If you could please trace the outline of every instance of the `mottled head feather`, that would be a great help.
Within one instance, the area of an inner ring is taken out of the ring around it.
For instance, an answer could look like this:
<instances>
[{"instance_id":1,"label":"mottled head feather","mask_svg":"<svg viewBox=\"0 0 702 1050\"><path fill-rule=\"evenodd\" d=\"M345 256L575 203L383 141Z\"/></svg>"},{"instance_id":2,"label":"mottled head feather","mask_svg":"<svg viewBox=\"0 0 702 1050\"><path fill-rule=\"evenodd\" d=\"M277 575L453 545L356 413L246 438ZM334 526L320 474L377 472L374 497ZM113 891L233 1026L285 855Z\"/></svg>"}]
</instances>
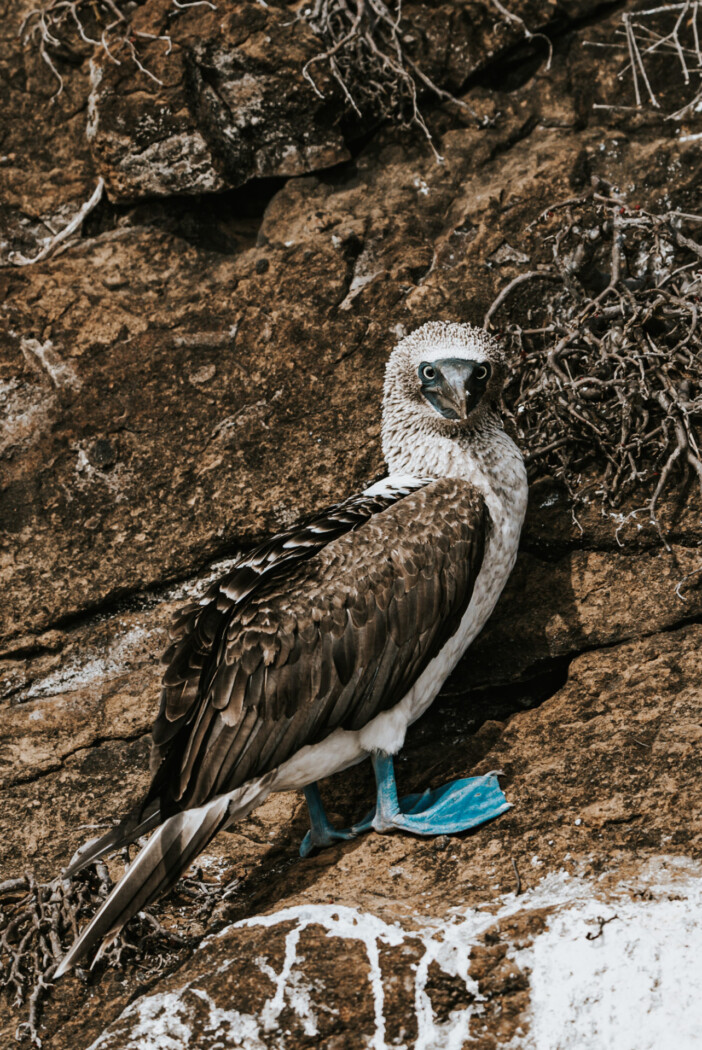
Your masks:
<instances>
[{"instance_id":1,"label":"mottled head feather","mask_svg":"<svg viewBox=\"0 0 702 1050\"><path fill-rule=\"evenodd\" d=\"M494 365L504 364L504 349L497 339L483 329L467 324L439 321L424 324L398 343L391 357L398 355L417 365L422 361L431 361L448 357L468 359L478 361L488 361Z\"/></svg>"},{"instance_id":2,"label":"mottled head feather","mask_svg":"<svg viewBox=\"0 0 702 1050\"><path fill-rule=\"evenodd\" d=\"M425 324L400 341L394 349L387 363L384 390L382 432L385 459L391 469L430 475L452 472L447 465L458 448L476 450L492 440L489 435L502 428L499 405L506 373L505 352L498 340L482 329L466 324L438 321ZM447 419L438 414L424 396L418 374L420 364L440 361L445 358L470 360L491 365L491 374L480 402L465 420Z\"/></svg>"}]
</instances>

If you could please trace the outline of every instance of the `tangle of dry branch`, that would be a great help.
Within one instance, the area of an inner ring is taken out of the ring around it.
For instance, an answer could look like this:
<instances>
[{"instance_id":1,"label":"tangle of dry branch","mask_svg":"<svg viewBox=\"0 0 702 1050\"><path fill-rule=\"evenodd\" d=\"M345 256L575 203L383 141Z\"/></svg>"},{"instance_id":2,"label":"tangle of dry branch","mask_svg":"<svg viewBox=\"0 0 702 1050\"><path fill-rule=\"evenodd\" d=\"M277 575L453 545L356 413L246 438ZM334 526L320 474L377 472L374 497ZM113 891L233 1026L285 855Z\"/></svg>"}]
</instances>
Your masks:
<instances>
[{"instance_id":1,"label":"tangle of dry branch","mask_svg":"<svg viewBox=\"0 0 702 1050\"><path fill-rule=\"evenodd\" d=\"M307 62L302 73L319 97L325 97L314 76L315 67L326 66L339 87L348 105L359 117L388 118L402 126L418 128L427 139L437 159L441 160L419 105L420 95L426 92L468 113L479 124L479 117L469 105L438 86L420 67L406 49L407 38L402 20L402 0L322 0L313 0L313 5L303 8L300 15L324 42L327 47ZM551 44L543 34L532 34L522 20L508 11L503 4L493 0L494 6L506 20L518 24L527 39L545 39L551 63Z\"/></svg>"},{"instance_id":2,"label":"tangle of dry branch","mask_svg":"<svg viewBox=\"0 0 702 1050\"><path fill-rule=\"evenodd\" d=\"M78 934L80 927L91 917L112 889L113 883L105 863L98 861L68 880L57 878L47 883L37 883L31 874L0 883L0 988L16 1009L27 1003L27 1019L18 1026L16 1038L40 1047L42 1042L39 1034L42 1010L56 967ZM101 956L107 966L122 967L128 960L152 974L162 971L188 940L164 928L150 910L145 909L119 934ZM195 897L197 914L208 915L216 899L211 886L187 878L181 889ZM79 976L88 977L78 970Z\"/></svg>"},{"instance_id":3,"label":"tangle of dry branch","mask_svg":"<svg viewBox=\"0 0 702 1050\"><path fill-rule=\"evenodd\" d=\"M401 0L341 0L314 0L313 6L302 9L301 16L326 45L326 50L315 55L303 68L303 75L320 99L324 97L314 77L314 66L326 65L340 88L347 103L358 116L389 117L403 126L414 126L422 131L439 160L431 134L419 107L419 92L426 89L443 101L447 101L477 117L472 108L435 84L408 54L403 42Z\"/></svg>"},{"instance_id":4,"label":"tangle of dry branch","mask_svg":"<svg viewBox=\"0 0 702 1050\"><path fill-rule=\"evenodd\" d=\"M702 332L700 304L702 293L702 247L685 228L700 228L702 217L673 210L659 213L627 205L622 197L601 183L583 196L553 205L535 221L552 251L553 265L521 275L504 288L486 315L486 324L502 315L516 364L504 398L530 465L545 468L564 482L575 506L598 499L604 512L625 521L616 511L624 499L638 492L646 493L646 506L630 513L629 519L643 510L667 546L656 510L675 473L686 472L702 491ZM524 327L508 304L545 277L551 283L539 286L539 317L533 327Z\"/></svg>"},{"instance_id":5,"label":"tangle of dry branch","mask_svg":"<svg viewBox=\"0 0 702 1050\"><path fill-rule=\"evenodd\" d=\"M632 108L640 109L647 104L661 110L661 104L654 88L655 76L662 69L666 84L670 82L670 61L678 68L685 86L691 86L692 97L680 108L666 116L666 120L679 120L702 107L702 52L700 44L702 29L700 22L700 0L687 0L687 2L662 5L639 11L622 13L620 26L616 33L618 39L612 43L588 42L588 46L620 49L627 60L617 75L619 80L631 76L636 107L596 104L594 108L619 110ZM658 70L652 64L657 60L662 60Z\"/></svg>"},{"instance_id":6,"label":"tangle of dry branch","mask_svg":"<svg viewBox=\"0 0 702 1050\"><path fill-rule=\"evenodd\" d=\"M160 40L165 44L167 54L171 53L172 39L166 34L159 36L134 30L131 18L135 5L127 0L45 0L29 12L21 23L19 34L25 44L32 43L37 46L42 59L51 71L58 85L53 100L60 96L65 84L55 61L61 59L74 62L100 48L115 65L121 65L126 54L143 74L158 84L163 84L141 61L137 45L140 40ZM179 3L173 0L176 7L180 9L205 3L216 10L210 0L198 0L194 3Z\"/></svg>"}]
</instances>

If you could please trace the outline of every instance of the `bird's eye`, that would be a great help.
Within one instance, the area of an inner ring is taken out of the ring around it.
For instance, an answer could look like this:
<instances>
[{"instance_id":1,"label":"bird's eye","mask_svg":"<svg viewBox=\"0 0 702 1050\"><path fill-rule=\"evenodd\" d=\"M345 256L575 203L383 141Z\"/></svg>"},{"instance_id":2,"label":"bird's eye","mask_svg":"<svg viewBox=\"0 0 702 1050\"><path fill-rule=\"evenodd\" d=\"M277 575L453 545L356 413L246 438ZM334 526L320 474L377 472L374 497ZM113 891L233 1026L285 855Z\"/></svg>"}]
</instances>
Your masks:
<instances>
[{"instance_id":1,"label":"bird's eye","mask_svg":"<svg viewBox=\"0 0 702 1050\"><path fill-rule=\"evenodd\" d=\"M485 365L480 365L475 371L475 378L480 381L484 380L489 376L490 372L489 366Z\"/></svg>"},{"instance_id":2,"label":"bird's eye","mask_svg":"<svg viewBox=\"0 0 702 1050\"><path fill-rule=\"evenodd\" d=\"M425 382L432 382L436 377L436 372L433 366L429 364L422 364L419 368L419 375L421 380Z\"/></svg>"}]
</instances>

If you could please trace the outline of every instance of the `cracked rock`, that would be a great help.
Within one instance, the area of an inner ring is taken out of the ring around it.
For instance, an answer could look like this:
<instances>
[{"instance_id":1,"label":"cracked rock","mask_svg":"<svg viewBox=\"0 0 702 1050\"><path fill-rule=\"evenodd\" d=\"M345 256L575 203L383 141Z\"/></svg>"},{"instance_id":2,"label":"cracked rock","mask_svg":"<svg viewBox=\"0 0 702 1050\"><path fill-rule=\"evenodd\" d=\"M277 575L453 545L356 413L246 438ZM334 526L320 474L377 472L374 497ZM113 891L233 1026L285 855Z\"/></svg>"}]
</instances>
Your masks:
<instances>
[{"instance_id":1,"label":"cracked rock","mask_svg":"<svg viewBox=\"0 0 702 1050\"><path fill-rule=\"evenodd\" d=\"M329 167L349 158L337 125L342 111L330 84L322 81L327 100L320 99L302 76L302 67L320 48L310 29L289 10L259 4L221 0L214 11L207 4L176 12L166 0L150 0L134 15L134 29L162 39L139 42L139 59L147 73L139 69L129 57L121 54L119 67L103 52L92 60L88 134L95 163L104 178L111 200L126 201L155 196L206 193L239 186L253 178L294 175Z\"/></svg>"}]
</instances>

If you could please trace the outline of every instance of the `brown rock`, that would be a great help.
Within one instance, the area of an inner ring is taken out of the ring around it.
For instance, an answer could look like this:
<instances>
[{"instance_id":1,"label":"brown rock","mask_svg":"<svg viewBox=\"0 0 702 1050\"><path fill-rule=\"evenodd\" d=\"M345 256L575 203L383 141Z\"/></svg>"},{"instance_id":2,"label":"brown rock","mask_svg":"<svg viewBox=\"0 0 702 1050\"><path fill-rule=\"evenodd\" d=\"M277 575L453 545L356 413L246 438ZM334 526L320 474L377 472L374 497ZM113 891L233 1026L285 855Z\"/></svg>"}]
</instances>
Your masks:
<instances>
[{"instance_id":1,"label":"brown rock","mask_svg":"<svg viewBox=\"0 0 702 1050\"><path fill-rule=\"evenodd\" d=\"M474 684L509 680L534 672L550 659L656 632L702 613L702 588L693 585L681 598L676 589L683 578L700 566L697 548L673 547L669 553L663 549L635 554L576 550L555 561L544 561L522 553L494 614L463 662L467 679Z\"/></svg>"},{"instance_id":2,"label":"brown rock","mask_svg":"<svg viewBox=\"0 0 702 1050\"><path fill-rule=\"evenodd\" d=\"M122 996L93 1012L86 1001L61 1034L56 1030L67 995L80 996L75 977L60 987L58 1003L47 1008L47 1033L57 1048L87 1044L107 1025L99 1046L117 1050L141 1039L149 1046L188 1036L190 1046L209 1048L225 1038L275 1048L284 1032L291 1046L317 1044L355 1048L384 1032L384 1039L446 1038L452 1025L490 1046L503 1046L534 1022L537 998L545 992L535 963L541 939L571 920L574 952L586 950L585 933L606 937L595 916L623 915L620 933L635 953L638 922L648 923L646 907L689 898L696 869L682 859L697 855L702 837L695 759L702 680L701 627L693 626L575 658L566 685L537 709L512 715L478 764L470 760L461 728L471 716L463 700L439 721L427 717L412 731L399 777L404 791L424 785L433 760L436 779L501 767L514 810L471 834L451 838L448 849L438 852L426 841L405 836L368 836L304 861L294 859L303 821L283 809L287 796L271 799L230 836L220 836L208 865L228 882L234 867L245 876L232 902L231 918L240 920L211 936L178 971L125 1006ZM367 789L367 771L357 768L325 785L331 809L358 812ZM600 954L593 958L594 988L605 995ZM672 738L692 746L671 756L664 743ZM65 798L77 787L76 780L64 779ZM440 725L453 725L450 742ZM522 896L513 896L518 873ZM578 1024L576 1012L563 1024Z\"/></svg>"},{"instance_id":3,"label":"brown rock","mask_svg":"<svg viewBox=\"0 0 702 1050\"><path fill-rule=\"evenodd\" d=\"M546 179L554 195L569 192L561 182L564 165L590 137L543 130L490 161L488 139L496 149L506 133L465 130L450 132L445 166L411 156L398 147L365 156L356 174L335 183L292 179L268 206L260 231L263 245L227 257L195 248L173 235L143 226L113 231L36 268L3 273L8 307L3 373L11 387L2 513L4 526L2 577L11 601L2 607L2 634L44 630L62 616L197 569L214 556L356 488L381 471L377 424L383 363L398 334L435 315L479 321L499 279L480 261L504 241L504 231L496 229L494 186L500 184L518 229L542 207ZM39 332L50 331L59 387L21 335L33 323ZM436 214L447 208L447 228L476 230L445 263L433 265L433 251L443 252L448 232L436 230ZM107 471L89 460L97 440L109 440L117 459ZM94 269L105 275L118 272L129 282L122 288L95 294ZM213 381L194 385L187 377L215 367ZM633 166L648 159L632 145L627 160ZM262 258L270 263L265 273L255 273ZM27 412L36 422L26 431Z\"/></svg>"},{"instance_id":4,"label":"brown rock","mask_svg":"<svg viewBox=\"0 0 702 1050\"><path fill-rule=\"evenodd\" d=\"M135 15L134 31L151 33L157 40L138 39L141 71L122 47L119 67L103 52L92 63L87 135L97 167L105 179L110 199L121 201L176 194L206 193L240 185L255 177L289 176L332 166L350 157L336 126L341 112L332 85L323 77L319 88L329 94L328 100L321 99L302 75L303 65L320 50L313 33L287 9L223 0L214 10L208 4L176 12L167 0L152 0Z\"/></svg>"}]
</instances>

